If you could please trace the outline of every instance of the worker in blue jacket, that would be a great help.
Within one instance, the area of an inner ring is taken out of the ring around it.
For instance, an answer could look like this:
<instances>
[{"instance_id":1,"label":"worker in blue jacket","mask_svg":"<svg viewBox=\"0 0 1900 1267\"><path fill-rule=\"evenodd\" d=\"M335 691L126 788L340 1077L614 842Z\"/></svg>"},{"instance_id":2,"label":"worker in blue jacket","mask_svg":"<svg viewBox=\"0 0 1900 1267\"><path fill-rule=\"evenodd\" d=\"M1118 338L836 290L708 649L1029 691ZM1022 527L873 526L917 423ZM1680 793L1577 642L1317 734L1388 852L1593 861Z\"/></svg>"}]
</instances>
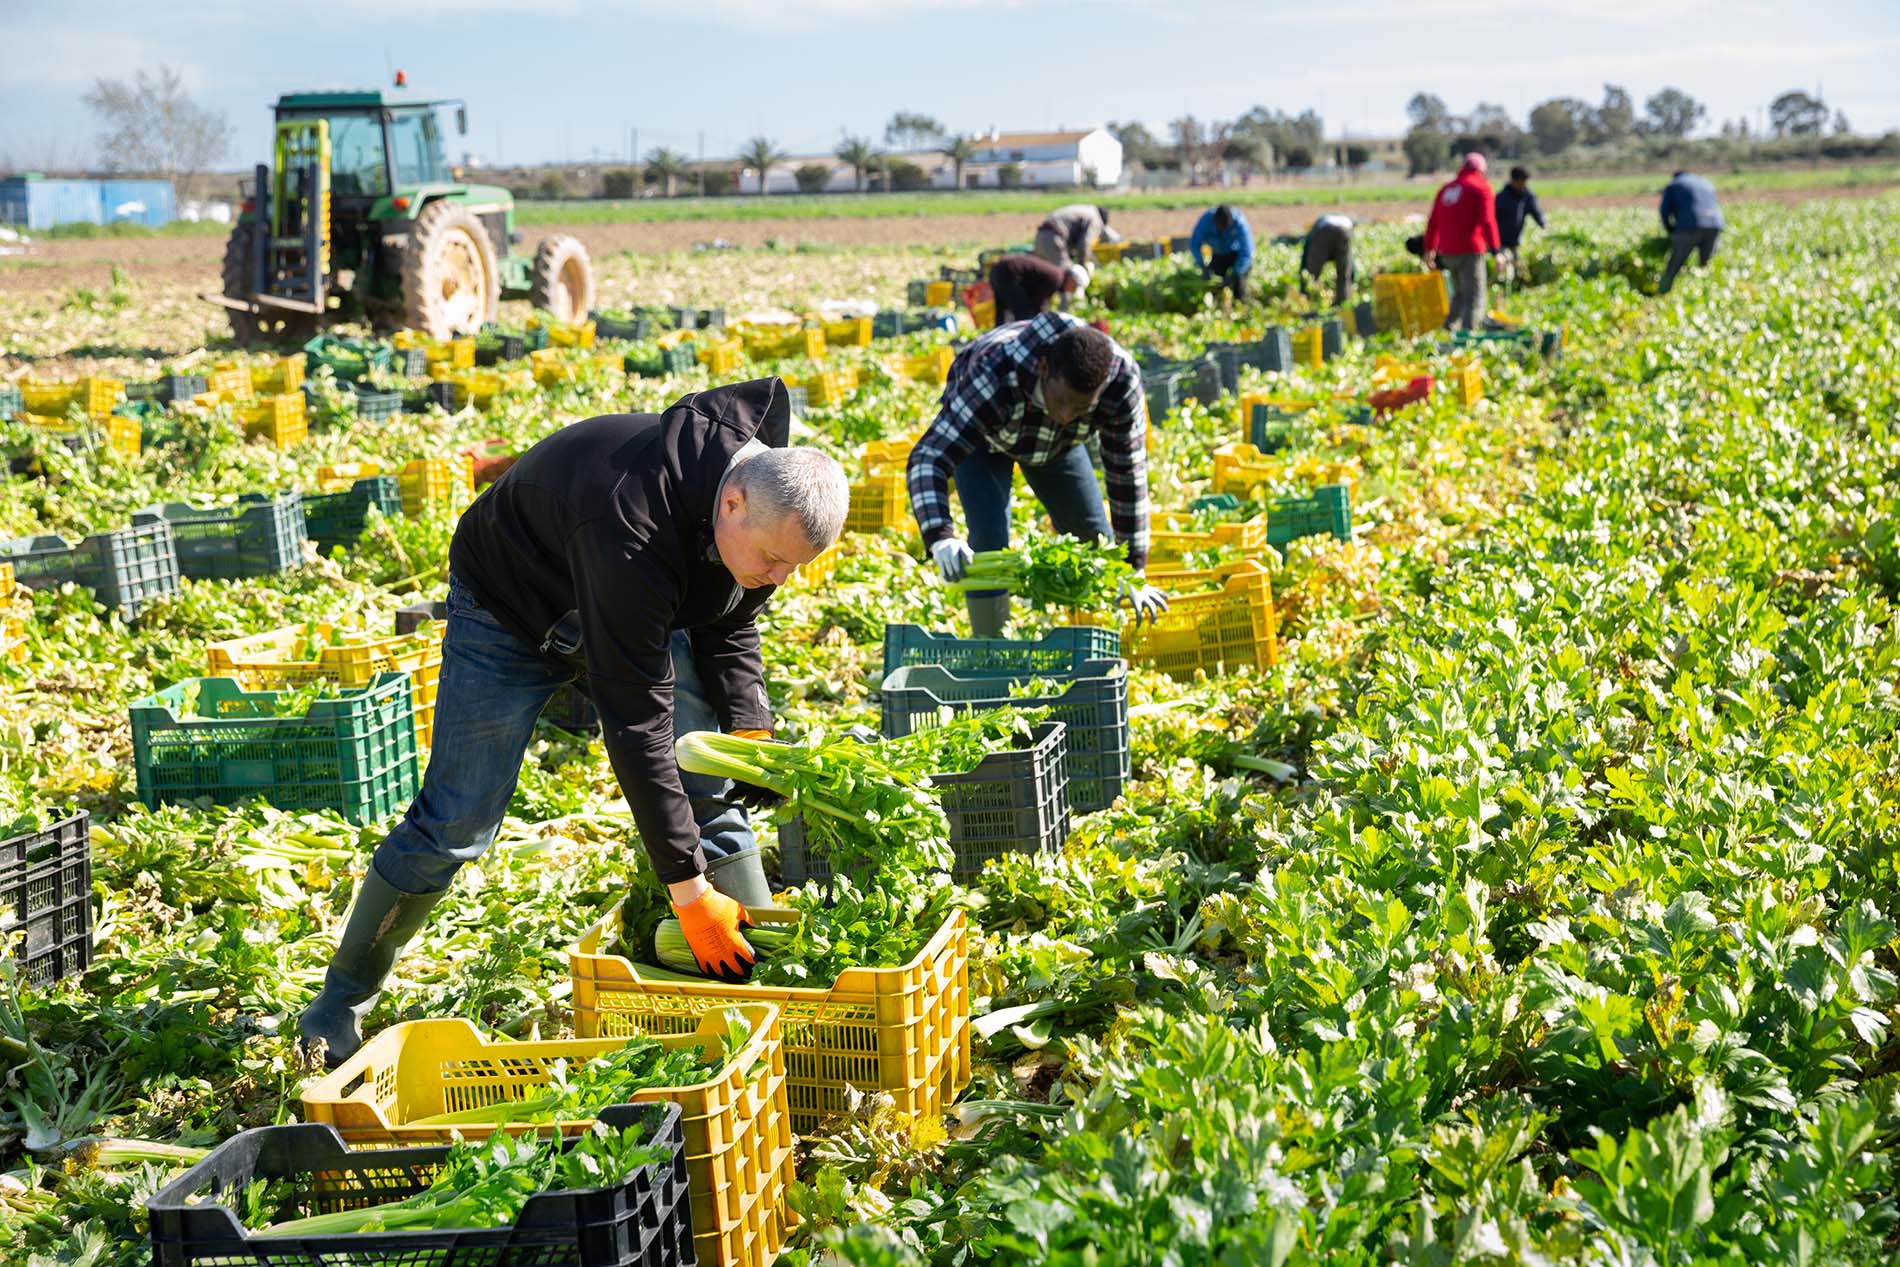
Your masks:
<instances>
[{"instance_id":1,"label":"worker in blue jacket","mask_svg":"<svg viewBox=\"0 0 1900 1267\"><path fill-rule=\"evenodd\" d=\"M1706 267L1714 254L1719 236L1725 224L1712 184L1705 178L1687 171L1677 171L1663 191L1659 210L1662 223L1671 238L1670 255L1659 285L1658 294L1668 294L1679 271L1687 261L1692 251L1698 254L1700 264Z\"/></svg>"},{"instance_id":2,"label":"worker in blue jacket","mask_svg":"<svg viewBox=\"0 0 1900 1267\"><path fill-rule=\"evenodd\" d=\"M1254 261L1254 244L1250 227L1244 216L1228 205L1220 205L1203 214L1196 223L1190 239L1190 252L1205 276L1216 279L1237 301L1244 301L1246 278Z\"/></svg>"}]
</instances>

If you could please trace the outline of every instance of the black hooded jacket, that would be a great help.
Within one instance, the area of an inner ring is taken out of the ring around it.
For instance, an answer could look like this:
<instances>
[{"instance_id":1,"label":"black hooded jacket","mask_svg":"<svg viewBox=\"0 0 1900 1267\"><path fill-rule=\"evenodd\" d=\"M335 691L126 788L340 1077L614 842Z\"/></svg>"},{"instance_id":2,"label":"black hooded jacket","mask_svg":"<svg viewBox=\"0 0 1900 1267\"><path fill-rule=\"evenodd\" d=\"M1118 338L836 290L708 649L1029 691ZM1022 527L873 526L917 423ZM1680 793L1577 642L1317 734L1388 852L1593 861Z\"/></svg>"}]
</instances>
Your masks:
<instances>
[{"instance_id":1,"label":"black hooded jacket","mask_svg":"<svg viewBox=\"0 0 1900 1267\"><path fill-rule=\"evenodd\" d=\"M781 380L769 378L686 395L661 414L603 415L569 425L537 443L475 501L458 524L450 549L451 572L504 627L530 645L583 671L602 723L606 749L658 877L670 884L705 870L698 835L675 763L670 633L686 629L709 699L726 730L773 728L754 618L774 590L743 590L716 557L712 530L720 484L734 454L753 439L782 448L789 438L790 404Z\"/></svg>"}]
</instances>

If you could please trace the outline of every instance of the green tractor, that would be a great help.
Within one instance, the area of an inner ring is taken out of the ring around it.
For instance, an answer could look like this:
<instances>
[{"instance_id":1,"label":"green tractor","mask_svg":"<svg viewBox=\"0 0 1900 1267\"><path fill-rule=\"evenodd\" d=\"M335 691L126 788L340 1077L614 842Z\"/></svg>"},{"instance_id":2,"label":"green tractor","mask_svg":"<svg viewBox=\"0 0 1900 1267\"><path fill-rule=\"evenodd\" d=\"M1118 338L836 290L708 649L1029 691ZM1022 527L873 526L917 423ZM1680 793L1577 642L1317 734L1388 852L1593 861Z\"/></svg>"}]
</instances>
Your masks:
<instances>
[{"instance_id":1,"label":"green tractor","mask_svg":"<svg viewBox=\"0 0 1900 1267\"><path fill-rule=\"evenodd\" d=\"M583 245L571 237L553 236L540 242L532 260L515 253L514 200L504 187L465 184L447 162L436 107L454 105L458 132L466 133L466 108L458 101L412 100L374 90L285 94L277 103L274 162L256 167L254 185L231 232L223 264L221 293L202 296L228 309L238 343L303 343L326 321L365 320L380 331L408 327L440 339L474 331L496 317L500 299L525 297L560 321L583 321L595 301L591 264Z\"/></svg>"}]
</instances>

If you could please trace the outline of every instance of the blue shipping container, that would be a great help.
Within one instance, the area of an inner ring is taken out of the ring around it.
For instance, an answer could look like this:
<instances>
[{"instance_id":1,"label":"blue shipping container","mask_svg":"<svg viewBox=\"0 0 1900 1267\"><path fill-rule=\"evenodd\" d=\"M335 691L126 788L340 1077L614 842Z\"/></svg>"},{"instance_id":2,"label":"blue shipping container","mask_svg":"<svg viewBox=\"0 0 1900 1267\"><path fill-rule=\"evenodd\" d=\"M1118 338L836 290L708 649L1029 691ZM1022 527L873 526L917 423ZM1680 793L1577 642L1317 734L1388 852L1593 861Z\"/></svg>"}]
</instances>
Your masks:
<instances>
[{"instance_id":1,"label":"blue shipping container","mask_svg":"<svg viewBox=\"0 0 1900 1267\"><path fill-rule=\"evenodd\" d=\"M171 182L149 180L48 179L29 175L0 181L0 222L33 230L45 230L60 224L81 223L103 224L122 219L131 219L152 228L168 223L176 217L175 195Z\"/></svg>"}]
</instances>

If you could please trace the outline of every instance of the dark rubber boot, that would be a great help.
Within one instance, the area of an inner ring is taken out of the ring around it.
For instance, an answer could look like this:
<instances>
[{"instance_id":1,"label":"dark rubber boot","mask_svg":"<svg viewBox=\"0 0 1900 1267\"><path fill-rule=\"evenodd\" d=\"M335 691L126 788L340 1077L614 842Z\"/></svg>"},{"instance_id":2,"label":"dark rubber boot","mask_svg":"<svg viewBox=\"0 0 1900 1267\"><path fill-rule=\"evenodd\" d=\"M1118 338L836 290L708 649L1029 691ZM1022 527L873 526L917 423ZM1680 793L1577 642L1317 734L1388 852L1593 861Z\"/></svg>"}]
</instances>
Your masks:
<instances>
[{"instance_id":1,"label":"dark rubber boot","mask_svg":"<svg viewBox=\"0 0 1900 1267\"><path fill-rule=\"evenodd\" d=\"M1001 638L1009 621L1010 595L1004 594L990 597L968 596L966 602L971 622L973 636L979 638Z\"/></svg>"},{"instance_id":2,"label":"dark rubber boot","mask_svg":"<svg viewBox=\"0 0 1900 1267\"><path fill-rule=\"evenodd\" d=\"M761 851L755 848L707 861L705 877L712 887L748 908L772 907L771 892L763 867Z\"/></svg>"},{"instance_id":3,"label":"dark rubber boot","mask_svg":"<svg viewBox=\"0 0 1900 1267\"><path fill-rule=\"evenodd\" d=\"M373 1006L397 957L421 928L447 890L421 894L407 894L386 883L372 865L357 894L321 991L299 1018L299 1045L307 1059L315 1060L320 1051L326 1067L334 1068L353 1055L362 1042L361 1021Z\"/></svg>"}]
</instances>

